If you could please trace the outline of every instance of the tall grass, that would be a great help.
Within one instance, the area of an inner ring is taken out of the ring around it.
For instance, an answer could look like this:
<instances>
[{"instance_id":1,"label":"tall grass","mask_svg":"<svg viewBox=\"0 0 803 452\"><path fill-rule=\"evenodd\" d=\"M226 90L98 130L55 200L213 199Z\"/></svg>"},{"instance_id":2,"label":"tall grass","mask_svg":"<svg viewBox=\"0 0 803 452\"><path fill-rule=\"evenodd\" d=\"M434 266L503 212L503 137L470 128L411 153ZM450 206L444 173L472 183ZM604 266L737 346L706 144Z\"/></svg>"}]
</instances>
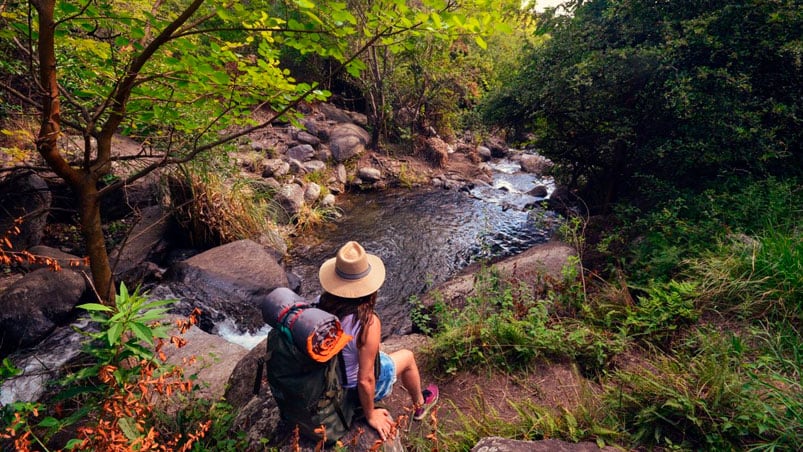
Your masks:
<instances>
[{"instance_id":1,"label":"tall grass","mask_svg":"<svg viewBox=\"0 0 803 452\"><path fill-rule=\"evenodd\" d=\"M755 237L741 236L727 238L713 251L689 262L691 276L703 282L701 294L708 308L718 311L734 311L746 318L765 316L775 319L793 318L799 325L803 315L803 236L797 230L785 231L769 228Z\"/></svg>"},{"instance_id":2,"label":"tall grass","mask_svg":"<svg viewBox=\"0 0 803 452\"><path fill-rule=\"evenodd\" d=\"M256 238L278 246L283 240L275 220L279 207L251 187L246 181L240 180L234 181L221 174L211 171L201 174L197 174L185 168L170 174L167 181L170 203L174 211L174 217L183 229L188 245L202 247L210 247L245 238Z\"/></svg>"},{"instance_id":3,"label":"tall grass","mask_svg":"<svg viewBox=\"0 0 803 452\"><path fill-rule=\"evenodd\" d=\"M471 400L471 406L464 410L452 404L444 408L453 414L453 419L441 419L435 435L440 450L455 451L470 451L483 437L500 437L528 441L557 438L572 442L595 440L600 447L617 439L620 434L604 425L603 417L586 407L595 404L580 405L572 410L562 409L558 411L539 405L531 400L505 401L515 414L514 419L503 415L487 399L481 388L476 388L476 393ZM430 441L423 441L419 438L411 438L412 447L407 450L432 450Z\"/></svg>"},{"instance_id":4,"label":"tall grass","mask_svg":"<svg viewBox=\"0 0 803 452\"><path fill-rule=\"evenodd\" d=\"M618 419L618 423L630 433L635 443L663 447L681 448L685 450L735 450L760 436L760 421L755 398L748 385L749 378L742 361L744 357L734 341L710 331L698 331L696 349L673 355L658 352L647 362L636 368L615 371L607 383L606 402L612 415Z\"/></svg>"}]
</instances>

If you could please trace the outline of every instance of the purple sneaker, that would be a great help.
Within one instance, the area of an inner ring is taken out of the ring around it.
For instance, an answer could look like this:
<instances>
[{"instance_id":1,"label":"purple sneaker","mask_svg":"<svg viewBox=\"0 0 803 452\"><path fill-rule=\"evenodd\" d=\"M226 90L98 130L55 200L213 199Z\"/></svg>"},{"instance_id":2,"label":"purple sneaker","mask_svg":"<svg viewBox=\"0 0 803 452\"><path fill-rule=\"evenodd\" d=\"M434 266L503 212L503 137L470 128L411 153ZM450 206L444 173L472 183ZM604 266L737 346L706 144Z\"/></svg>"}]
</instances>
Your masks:
<instances>
[{"instance_id":1,"label":"purple sneaker","mask_svg":"<svg viewBox=\"0 0 803 452\"><path fill-rule=\"evenodd\" d=\"M433 406L437 403L439 396L439 392L438 387L434 384L430 384L422 391L424 398L424 403L420 407L416 408L413 418L414 420L419 421L423 419L429 412Z\"/></svg>"}]
</instances>

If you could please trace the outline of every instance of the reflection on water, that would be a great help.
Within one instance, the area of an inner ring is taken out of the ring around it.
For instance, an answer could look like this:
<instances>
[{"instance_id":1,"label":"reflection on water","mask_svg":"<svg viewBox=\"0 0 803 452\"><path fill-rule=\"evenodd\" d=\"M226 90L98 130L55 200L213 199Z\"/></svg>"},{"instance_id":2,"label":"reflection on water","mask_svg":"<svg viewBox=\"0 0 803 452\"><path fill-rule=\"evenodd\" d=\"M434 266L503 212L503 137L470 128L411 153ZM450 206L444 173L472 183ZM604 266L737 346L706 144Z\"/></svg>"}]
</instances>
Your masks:
<instances>
[{"instance_id":1,"label":"reflection on water","mask_svg":"<svg viewBox=\"0 0 803 452\"><path fill-rule=\"evenodd\" d=\"M344 215L340 219L315 232L313 237L306 237L291 250L290 267L302 280L302 295L312 299L320 290L317 275L318 266L328 258L335 256L338 248L348 240L357 240L371 253L380 256L386 265L387 279L379 294L378 311L383 320L383 335L410 331L408 296L422 293L427 289L452 277L469 264L482 259L503 257L519 253L540 242L547 241L549 233L526 212L510 208L489 197L476 199L477 194L444 190L423 192L395 191L349 195L341 205ZM525 182L516 181L532 188L534 181L531 175Z\"/></svg>"}]
</instances>

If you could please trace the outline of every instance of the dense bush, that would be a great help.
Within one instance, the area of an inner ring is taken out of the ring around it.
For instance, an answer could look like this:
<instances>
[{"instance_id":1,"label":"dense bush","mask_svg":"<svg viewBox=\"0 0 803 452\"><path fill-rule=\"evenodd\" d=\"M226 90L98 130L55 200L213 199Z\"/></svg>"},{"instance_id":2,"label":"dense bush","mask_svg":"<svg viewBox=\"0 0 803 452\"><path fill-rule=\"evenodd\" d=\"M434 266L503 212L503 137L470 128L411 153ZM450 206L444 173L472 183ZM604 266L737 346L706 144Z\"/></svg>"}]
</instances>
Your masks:
<instances>
[{"instance_id":1,"label":"dense bush","mask_svg":"<svg viewBox=\"0 0 803 452\"><path fill-rule=\"evenodd\" d=\"M561 165L564 181L582 189L583 196L592 208L603 208L616 200L629 199L646 206L690 192L697 193L729 176L801 175L801 111L803 95L803 65L801 59L803 20L796 1L734 0L711 2L616 0L581 2L573 16L560 16L542 25L541 31L551 33L551 40L528 51L518 77L487 101L486 118L520 132L531 133L531 144Z\"/></svg>"}]
</instances>

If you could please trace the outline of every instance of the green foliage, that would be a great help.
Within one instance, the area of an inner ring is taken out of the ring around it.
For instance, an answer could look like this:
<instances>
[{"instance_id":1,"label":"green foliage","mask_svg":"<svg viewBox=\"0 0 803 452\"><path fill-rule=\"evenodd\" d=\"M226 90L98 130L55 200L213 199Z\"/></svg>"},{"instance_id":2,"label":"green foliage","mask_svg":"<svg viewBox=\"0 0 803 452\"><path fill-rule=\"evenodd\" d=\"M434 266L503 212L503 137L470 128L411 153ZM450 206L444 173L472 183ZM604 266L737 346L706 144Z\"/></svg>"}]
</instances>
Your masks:
<instances>
[{"instance_id":1,"label":"green foliage","mask_svg":"<svg viewBox=\"0 0 803 452\"><path fill-rule=\"evenodd\" d=\"M719 245L723 242L729 242L741 234L765 234L765 230L787 234L793 239L799 227L803 203L797 179L744 179L726 183L716 189L709 189L701 194L689 194L664 200L654 209L647 212L620 204L616 214L625 226L609 232L604 251L611 254L627 273L635 285L646 285L652 280L665 281L682 273L688 261L716 251L720 256L732 255Z\"/></svg>"},{"instance_id":2,"label":"green foliage","mask_svg":"<svg viewBox=\"0 0 803 452\"><path fill-rule=\"evenodd\" d=\"M667 346L671 340L681 327L693 324L698 320L700 312L695 308L695 302L698 292L696 283L690 282L680 282L673 280L665 284L653 284L645 289L645 295L639 297L636 305L628 309L623 326L627 332L627 336L645 340L656 345Z\"/></svg>"},{"instance_id":3,"label":"green foliage","mask_svg":"<svg viewBox=\"0 0 803 452\"><path fill-rule=\"evenodd\" d=\"M351 49L367 48L365 55L357 64L364 70L359 78L355 77L346 83L358 85L365 100L367 113L376 138L382 137L394 141L408 139L430 126L449 138L454 135L460 109L470 109L485 91L482 80L495 77L494 60L485 57L489 39L492 44L500 42L492 38L509 35L515 26L520 7L515 1L495 2L484 0L475 0L460 2L445 2L437 0L410 3L391 0L350 2L350 8L357 20L356 28L360 31L349 38Z\"/></svg>"},{"instance_id":4,"label":"green foliage","mask_svg":"<svg viewBox=\"0 0 803 452\"><path fill-rule=\"evenodd\" d=\"M724 242L714 250L690 262L692 272L705 282L704 294L707 307L720 311L734 310L740 315L748 318L758 315L775 319L791 318L800 322L803 318L803 247L803 239L797 230L787 231L768 229L756 237L736 236Z\"/></svg>"},{"instance_id":5,"label":"green foliage","mask_svg":"<svg viewBox=\"0 0 803 452\"><path fill-rule=\"evenodd\" d=\"M594 374L607 366L611 357L624 349L622 338L604 329L561 316L559 312L574 312L583 292L578 289L572 297L572 281L565 282L541 280L526 283L521 280L502 278L494 268L485 268L475 278L475 295L467 297L464 306L443 308L433 315L437 328L434 333L431 353L439 357L439 364L446 373L489 366L505 371L528 369L542 359L569 359L578 361L585 373Z\"/></svg>"},{"instance_id":6,"label":"green foliage","mask_svg":"<svg viewBox=\"0 0 803 452\"><path fill-rule=\"evenodd\" d=\"M535 441L550 438L558 438L572 442L595 440L600 447L617 438L618 434L605 425L603 420L597 419L582 407L570 411L565 409L558 413L537 404L531 400L506 401L516 414L514 421L505 418L487 401L481 388L476 388L477 393L473 399L470 411L453 406L448 408L458 415L453 428L441 429L436 432L437 443L444 450L468 450L475 446L480 439L487 437L500 437L528 441ZM431 444L425 444L431 448L414 448L411 450L432 450Z\"/></svg>"},{"instance_id":7,"label":"green foliage","mask_svg":"<svg viewBox=\"0 0 803 452\"><path fill-rule=\"evenodd\" d=\"M57 441L66 442L68 450L78 446L82 451L93 445L100 447L117 434L124 434L132 443L147 442L143 428L148 420L151 394L158 391L175 390L176 385L186 387L184 382L168 383L175 370L163 366L157 352L168 338L170 323L162 321L169 306L175 300L150 300L138 289L131 292L122 283L113 306L94 303L79 305L97 325L97 330L89 329L80 331L87 338L82 347L84 359L79 366L54 384L54 396L43 403L18 402L3 408L5 430L1 432L23 449L34 442L46 450L45 445L59 432L71 427L68 434L75 435L77 426L78 437L68 441L65 437ZM105 416L111 416L114 421L108 421ZM95 426L84 431L89 424ZM122 403L126 409L120 409Z\"/></svg>"},{"instance_id":8,"label":"green foliage","mask_svg":"<svg viewBox=\"0 0 803 452\"><path fill-rule=\"evenodd\" d=\"M488 100L487 119L517 131L520 137L531 132L533 145L559 165L561 179L583 190L581 194L592 209L602 209L619 199L629 199L648 207L686 190L700 193L720 176L800 175L802 166L798 150L801 146L801 98L800 30L803 19L794 0L771 2L744 0L706 2L606 0L580 3L572 16L554 17L538 26L552 38L530 49L516 78Z\"/></svg>"},{"instance_id":9,"label":"green foliage","mask_svg":"<svg viewBox=\"0 0 803 452\"><path fill-rule=\"evenodd\" d=\"M193 451L207 451L236 452L248 449L249 445L244 433L236 431L232 428L236 415L231 406L222 401L212 401L200 398L192 398L187 403L183 403L181 408L173 413L160 412L156 414L156 426L158 430L169 436L180 433L183 437L193 433L198 425L210 419L214 420L209 431L193 445Z\"/></svg>"},{"instance_id":10,"label":"green foliage","mask_svg":"<svg viewBox=\"0 0 803 452\"><path fill-rule=\"evenodd\" d=\"M755 450L770 450L769 444L777 444L782 449L788 445L801 443L800 431L793 433L800 420L792 420L792 429L782 424L800 412L799 382L785 387L783 383L790 377L758 371L747 361L749 350L738 336L727 336L712 330L700 330L675 357L658 353L637 369L615 371L607 385L606 403L612 414L630 432L637 443L663 447L699 450L741 450L751 444Z\"/></svg>"},{"instance_id":11,"label":"green foliage","mask_svg":"<svg viewBox=\"0 0 803 452\"><path fill-rule=\"evenodd\" d=\"M803 372L803 343L800 332L796 327L786 322L778 322L773 324L764 324L757 331L756 336L760 341L761 356L750 365L750 379L748 387L756 401L759 419L760 438L752 445L751 450L803 450L803 383L801 383L801 372Z\"/></svg>"},{"instance_id":12,"label":"green foliage","mask_svg":"<svg viewBox=\"0 0 803 452\"><path fill-rule=\"evenodd\" d=\"M67 378L67 382L97 377L101 369L107 366L112 366L116 368L112 374L119 384L128 383L139 376L142 365L153 363L156 357L153 348L157 339L168 339L169 324L159 323L175 300L150 300L141 292L139 286L131 294L122 282L113 307L97 303L82 304L77 307L87 311L91 320L97 323L100 329L96 332L85 331L81 332L90 340L84 343L83 351L92 358L93 364L74 373ZM132 365L121 366L120 364L131 361Z\"/></svg>"}]
</instances>

